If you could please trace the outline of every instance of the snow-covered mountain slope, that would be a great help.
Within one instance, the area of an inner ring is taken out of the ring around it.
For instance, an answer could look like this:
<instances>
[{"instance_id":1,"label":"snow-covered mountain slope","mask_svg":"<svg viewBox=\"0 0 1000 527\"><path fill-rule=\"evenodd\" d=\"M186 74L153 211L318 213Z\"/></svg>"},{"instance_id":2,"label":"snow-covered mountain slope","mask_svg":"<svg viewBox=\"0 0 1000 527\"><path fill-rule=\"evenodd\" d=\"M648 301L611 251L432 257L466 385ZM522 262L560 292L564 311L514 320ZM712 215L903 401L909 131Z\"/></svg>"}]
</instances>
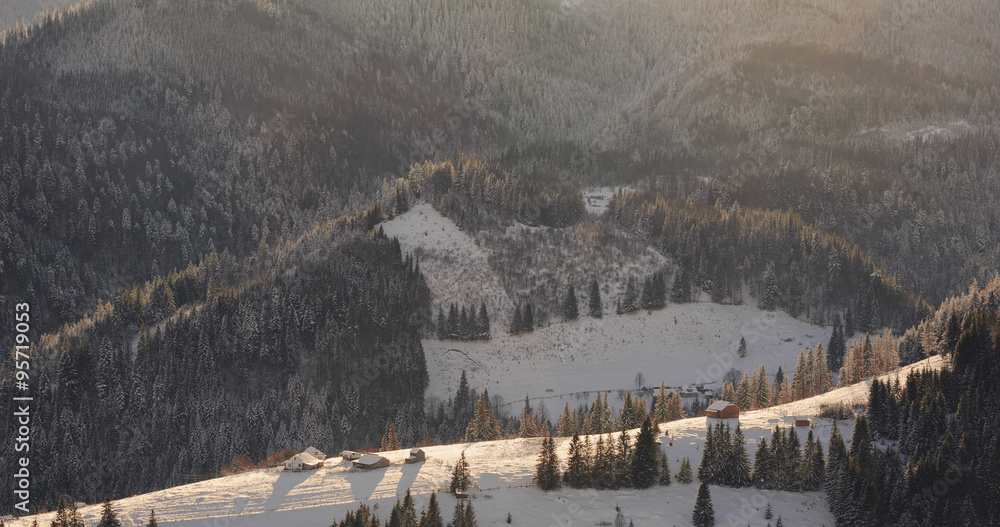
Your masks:
<instances>
[{"instance_id":1,"label":"snow-covered mountain slope","mask_svg":"<svg viewBox=\"0 0 1000 527\"><path fill-rule=\"evenodd\" d=\"M545 399L549 412L558 412L566 401L572 406L593 400L596 391L635 389L636 373L642 373L646 386L658 387L661 382L673 387L702 383L718 387L729 369L756 370L762 363L772 378L780 365L789 374L802 347L828 342L831 330L794 319L783 313L762 311L754 307L694 303L669 305L663 310L625 315L606 315L600 319L584 317L572 322L561 322L518 336L500 335L487 342L471 342L427 340L423 342L430 378L429 395L445 398L455 393L462 370L466 370L470 385L480 390L488 388L491 396L500 394L514 406L526 396ZM748 351L745 359L737 356L741 336L746 340Z\"/></svg>"},{"instance_id":2,"label":"snow-covered mountain slope","mask_svg":"<svg viewBox=\"0 0 1000 527\"><path fill-rule=\"evenodd\" d=\"M442 307L447 311L448 304L456 303L462 306L477 305L486 301L488 311L495 320L508 319L513 312L514 305L506 293L499 278L489 265L487 252L475 244L474 240L427 203L419 203L405 213L381 225L388 236L398 238L404 252L412 253L418 257L421 270L431 291L434 308ZM497 334L505 331L501 328L494 328L492 333Z\"/></svg>"},{"instance_id":3,"label":"snow-covered mountain slope","mask_svg":"<svg viewBox=\"0 0 1000 527\"><path fill-rule=\"evenodd\" d=\"M689 526L697 484L674 484L645 490L594 491L568 489L546 493L526 485L530 483L542 439L533 438L426 447L427 461L418 464L404 465L407 450L382 453L391 461L391 467L367 472L350 472L349 463L332 457L326 467L310 472L285 472L279 469L263 469L127 498L115 502L127 525L143 525L151 509L155 509L162 526L324 527L362 503L377 507L376 511L385 520L393 502L409 488L415 495L418 508L425 504L430 493L447 487L453 465L465 451L477 489L472 494L477 517L481 526L504 525L507 513L512 513L513 525L537 527L598 524L613 520L617 503L637 527L674 525ZM711 487L718 525L767 525L762 513L768 501L786 525L832 526L834 522L821 492L796 493ZM740 418L752 459L752 442L768 436L776 424L792 425L792 415L812 415L814 433L827 447L833 423L807 412L828 404L863 402L869 381L794 403L742 414ZM704 440L705 418L690 418L661 425L663 446L675 472L686 455L697 468ZM933 357L882 377L887 379L923 368L940 368L946 363L941 357ZM88 524L97 523L101 505L89 505L80 510ZM556 438L557 454L565 463L569 438ZM447 518L455 499L443 493L440 497ZM852 422L842 422L838 425L846 440L850 440ZM33 518L22 518L8 525L27 527ZM38 515L40 525L49 523L53 513ZM797 432L803 441L808 429L799 426Z\"/></svg>"}]
</instances>

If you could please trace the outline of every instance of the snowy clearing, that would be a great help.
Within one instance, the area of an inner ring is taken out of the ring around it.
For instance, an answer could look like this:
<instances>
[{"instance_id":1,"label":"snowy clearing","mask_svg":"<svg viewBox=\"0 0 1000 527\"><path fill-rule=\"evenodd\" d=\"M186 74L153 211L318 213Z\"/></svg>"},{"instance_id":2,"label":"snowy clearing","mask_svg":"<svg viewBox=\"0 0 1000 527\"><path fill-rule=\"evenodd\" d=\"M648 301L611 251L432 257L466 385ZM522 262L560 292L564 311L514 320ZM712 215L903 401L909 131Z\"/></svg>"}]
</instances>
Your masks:
<instances>
[{"instance_id":1,"label":"snowy clearing","mask_svg":"<svg viewBox=\"0 0 1000 527\"><path fill-rule=\"evenodd\" d=\"M631 191L631 187L590 187L582 189L586 212L600 216L607 210L609 200L617 188L624 188Z\"/></svg>"},{"instance_id":2,"label":"snowy clearing","mask_svg":"<svg viewBox=\"0 0 1000 527\"><path fill-rule=\"evenodd\" d=\"M442 307L446 312L450 303L466 306L486 302L491 318L509 317L514 307L499 278L489 265L487 253L476 244L474 240L427 203L420 203L405 213L381 225L387 236L398 238L404 253L412 253L418 257L421 271L432 293L433 308L436 316L438 307ZM493 327L493 334L504 332L505 328Z\"/></svg>"},{"instance_id":3,"label":"snowy clearing","mask_svg":"<svg viewBox=\"0 0 1000 527\"><path fill-rule=\"evenodd\" d=\"M489 389L491 396L500 395L519 412L523 397L544 398L554 420L566 402L572 407L592 400L596 391L636 389L635 376L642 372L647 387L658 387L661 382L673 387L704 383L719 388L728 369L754 370L763 363L772 378L780 365L789 374L802 347L828 342L831 330L794 319L781 312L765 312L754 307L695 303L669 305L663 310L625 315L606 315L600 319L585 317L572 322L562 322L518 336L500 335L487 342L423 340L430 378L428 395L445 398L455 393L462 370L466 370L470 385L478 390ZM739 358L736 352L741 337L746 339L748 349L747 358ZM608 400L614 406L621 401L613 394Z\"/></svg>"}]
</instances>

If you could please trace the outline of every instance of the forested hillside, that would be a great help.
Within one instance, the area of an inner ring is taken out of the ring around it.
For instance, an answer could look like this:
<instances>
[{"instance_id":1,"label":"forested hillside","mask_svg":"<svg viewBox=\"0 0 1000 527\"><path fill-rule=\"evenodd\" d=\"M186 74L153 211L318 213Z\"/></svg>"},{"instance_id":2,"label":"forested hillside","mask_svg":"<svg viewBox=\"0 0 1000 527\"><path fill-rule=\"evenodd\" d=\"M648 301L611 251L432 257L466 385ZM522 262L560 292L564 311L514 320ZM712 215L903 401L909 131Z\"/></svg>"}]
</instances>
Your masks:
<instances>
[{"instance_id":1,"label":"forested hillside","mask_svg":"<svg viewBox=\"0 0 1000 527\"><path fill-rule=\"evenodd\" d=\"M902 330L915 323L929 311L926 302L879 265L857 246L808 224L797 213L744 208L737 203L727 208L698 206L691 201L669 200L654 192L621 192L611 198L605 218L607 222L646 237L676 259L679 266L670 286L673 301L691 301L698 289L709 293L714 302L744 302L744 291L749 291L763 309L781 308L793 316L802 316L822 324L830 324L842 314L857 322L857 329L862 332L876 331L887 326Z\"/></svg>"},{"instance_id":2,"label":"forested hillside","mask_svg":"<svg viewBox=\"0 0 1000 527\"><path fill-rule=\"evenodd\" d=\"M122 286L149 279L228 247L235 256L300 233L315 221L366 208L377 188L407 174L411 163L466 153L491 157L531 178L613 182L647 181L682 199L690 195L700 203L788 209L868 250L878 262L936 302L998 266L997 159L997 5L983 0L953 3L946 14L935 3L894 0L875 7L866 2L587 2L564 4L552 1L421 2L218 0L151 1L101 0L43 17L39 26L11 28L0 46L0 202L3 206L3 304L31 293L41 329L53 329L86 313Z\"/></svg>"},{"instance_id":3,"label":"forested hillside","mask_svg":"<svg viewBox=\"0 0 1000 527\"><path fill-rule=\"evenodd\" d=\"M856 424L849 452L842 443L837 450L832 443L826 479L826 491L838 525L938 526L995 525L1000 519L1000 484L995 476L1000 467L1000 419L996 410L1000 404L996 390L1000 360L1000 275L985 287L972 289L968 294L952 299L938 311L938 315L922 325L922 339L935 345L952 359L953 369L914 373L903 382L872 382L867 412Z\"/></svg>"},{"instance_id":4,"label":"forested hillside","mask_svg":"<svg viewBox=\"0 0 1000 527\"><path fill-rule=\"evenodd\" d=\"M900 451L860 450L839 496L857 507L837 516L890 518L906 509L905 501L871 494L872 482L910 481L906 496L988 441L995 422L966 414L973 403L989 410L987 349L996 332L995 285L971 308L953 299L932 315L928 307L993 277L1000 263L1000 6L993 0L926 2L909 0L629 1L487 0L92 0L0 34L0 313L29 301L31 318L37 505L53 505L59 493L113 497L166 486L173 477L214 473L243 456L254 462L293 444L376 445L393 426L397 442L459 439L476 409L477 387L460 386L454 399L424 406L427 372L419 337L431 335L436 313L418 264L377 226L421 201L430 204L484 246L517 315L487 313L490 325L528 334L538 323L576 319L584 290L625 312L696 300L701 291L718 303L756 302L818 324L844 323L860 333L896 330L851 344L841 375L866 377L866 362L881 351L906 363L942 352L956 355L956 371L880 392L871 419L873 433L899 442ZM971 506L948 495L927 518L952 518L972 506L978 518L995 518L995 488L982 484ZM601 219L587 214L581 190L582 184L623 185ZM656 256L639 277L614 274L617 250L637 261L648 245ZM2 359L0 393L10 402L11 361ZM995 458L982 456L976 474L996 473ZM0 317L0 338L13 334L13 316ZM941 440L912 442L913 429ZM0 494L10 497L11 479L2 480Z\"/></svg>"},{"instance_id":5,"label":"forested hillside","mask_svg":"<svg viewBox=\"0 0 1000 527\"><path fill-rule=\"evenodd\" d=\"M418 331L426 312L428 292L413 260L401 256L398 243L375 231L365 232L363 218L319 225L294 244L285 244L248 261L213 252L202 265L121 292L111 304L102 304L94 315L45 338L32 348L32 502L37 507L51 507L59 494L84 497L121 496L162 488L178 478L208 477L241 458L253 463L295 444L349 445L377 444L389 423L397 423L399 438L410 445L424 436L423 399L428 377ZM16 392L7 368L1 390L8 402ZM0 485L10 495L12 479L6 477ZM5 457L5 470L14 470L12 457Z\"/></svg>"}]
</instances>

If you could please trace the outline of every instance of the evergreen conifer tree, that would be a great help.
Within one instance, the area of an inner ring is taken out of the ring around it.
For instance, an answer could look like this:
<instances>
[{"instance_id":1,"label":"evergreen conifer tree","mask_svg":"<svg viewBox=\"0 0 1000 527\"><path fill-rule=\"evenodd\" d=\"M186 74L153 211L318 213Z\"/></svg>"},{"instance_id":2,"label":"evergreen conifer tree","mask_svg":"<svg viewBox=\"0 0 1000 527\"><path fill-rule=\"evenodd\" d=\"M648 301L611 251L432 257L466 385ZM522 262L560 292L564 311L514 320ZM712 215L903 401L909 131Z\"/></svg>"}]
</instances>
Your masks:
<instances>
[{"instance_id":1,"label":"evergreen conifer tree","mask_svg":"<svg viewBox=\"0 0 1000 527\"><path fill-rule=\"evenodd\" d=\"M747 345L744 337L741 336L737 354L741 358L745 358L747 355Z\"/></svg>"},{"instance_id":2,"label":"evergreen conifer tree","mask_svg":"<svg viewBox=\"0 0 1000 527\"><path fill-rule=\"evenodd\" d=\"M636 312L639 309L637 288L634 277L630 276L626 284L626 288L621 309L623 313L627 314Z\"/></svg>"},{"instance_id":3,"label":"evergreen conifer tree","mask_svg":"<svg viewBox=\"0 0 1000 527\"><path fill-rule=\"evenodd\" d=\"M742 409L749 409L753 408L755 396L752 390L750 378L748 373L744 372L743 376L736 391L736 399L735 404Z\"/></svg>"},{"instance_id":4,"label":"evergreen conifer tree","mask_svg":"<svg viewBox=\"0 0 1000 527\"><path fill-rule=\"evenodd\" d=\"M631 478L632 485L641 489L647 488L657 483L658 467L656 437L652 423L648 417L643 422L637 438L634 453L632 457Z\"/></svg>"},{"instance_id":5,"label":"evergreen conifer tree","mask_svg":"<svg viewBox=\"0 0 1000 527\"><path fill-rule=\"evenodd\" d=\"M708 485L703 481L699 487L696 498L695 506L693 511L692 522L695 527L714 527L715 523L715 517Z\"/></svg>"},{"instance_id":6,"label":"evergreen conifer tree","mask_svg":"<svg viewBox=\"0 0 1000 527\"><path fill-rule=\"evenodd\" d=\"M659 485L670 485L671 481L671 471L668 457L664 451L660 451L659 460Z\"/></svg>"},{"instance_id":7,"label":"evergreen conifer tree","mask_svg":"<svg viewBox=\"0 0 1000 527\"><path fill-rule=\"evenodd\" d=\"M715 431L710 424L706 429L706 434L701 461L698 470L698 479L703 482L711 482L715 481L715 472L716 444Z\"/></svg>"},{"instance_id":8,"label":"evergreen conifer tree","mask_svg":"<svg viewBox=\"0 0 1000 527\"><path fill-rule=\"evenodd\" d=\"M122 527L117 513L114 509L109 496L106 496L102 509L102 513L100 521L97 525L97 527Z\"/></svg>"},{"instance_id":9,"label":"evergreen conifer tree","mask_svg":"<svg viewBox=\"0 0 1000 527\"><path fill-rule=\"evenodd\" d=\"M771 488L770 481L772 476L770 452L767 443L766 438L762 436L755 452L754 469L752 476L752 480L755 487L759 489L766 489Z\"/></svg>"},{"instance_id":10,"label":"evergreen conifer tree","mask_svg":"<svg viewBox=\"0 0 1000 527\"><path fill-rule=\"evenodd\" d=\"M523 322L523 330L526 332L533 332L535 326L534 313L533 308L530 302L529 302L524 305Z\"/></svg>"},{"instance_id":11,"label":"evergreen conifer tree","mask_svg":"<svg viewBox=\"0 0 1000 527\"><path fill-rule=\"evenodd\" d=\"M731 454L726 462L734 465L732 482L730 482L731 486L739 488L751 486L751 477L749 456L745 446L745 437L738 423L733 436L731 447Z\"/></svg>"},{"instance_id":12,"label":"evergreen conifer tree","mask_svg":"<svg viewBox=\"0 0 1000 527\"><path fill-rule=\"evenodd\" d=\"M157 520L155 515L155 511L151 508L149 519L146 527L157 527Z\"/></svg>"},{"instance_id":13,"label":"evergreen conifer tree","mask_svg":"<svg viewBox=\"0 0 1000 527\"><path fill-rule=\"evenodd\" d=\"M693 482L694 477L690 459L689 457L685 457L681 462L680 468L676 476L679 483L685 484L689 484Z\"/></svg>"},{"instance_id":14,"label":"evergreen conifer tree","mask_svg":"<svg viewBox=\"0 0 1000 527\"><path fill-rule=\"evenodd\" d=\"M585 484L589 467L587 457L588 453L584 444L580 439L579 435L575 434L570 443L567 464L567 469L564 475L564 480L567 485L574 488L582 488Z\"/></svg>"},{"instance_id":15,"label":"evergreen conifer tree","mask_svg":"<svg viewBox=\"0 0 1000 527\"><path fill-rule=\"evenodd\" d=\"M401 513L400 518L402 527L418 527L418 517L414 500L409 489L408 488L400 510Z\"/></svg>"},{"instance_id":16,"label":"evergreen conifer tree","mask_svg":"<svg viewBox=\"0 0 1000 527\"><path fill-rule=\"evenodd\" d=\"M513 335L521 334L524 330L524 324L521 310L520 306L515 306L509 332Z\"/></svg>"},{"instance_id":17,"label":"evergreen conifer tree","mask_svg":"<svg viewBox=\"0 0 1000 527\"><path fill-rule=\"evenodd\" d=\"M489 317L487 311L485 302L483 302L480 307L478 319L478 338L482 340L489 340L491 337L491 330Z\"/></svg>"},{"instance_id":18,"label":"evergreen conifer tree","mask_svg":"<svg viewBox=\"0 0 1000 527\"><path fill-rule=\"evenodd\" d=\"M502 435L500 424L498 420L489 407L489 403L484 392L478 400L474 414L468 425L465 436L467 442L490 441L501 439Z\"/></svg>"},{"instance_id":19,"label":"evergreen conifer tree","mask_svg":"<svg viewBox=\"0 0 1000 527\"><path fill-rule=\"evenodd\" d=\"M451 492L465 492L471 484L471 477L468 463L463 451L460 456L460 458L453 469L453 472L450 487Z\"/></svg>"},{"instance_id":20,"label":"evergreen conifer tree","mask_svg":"<svg viewBox=\"0 0 1000 527\"><path fill-rule=\"evenodd\" d=\"M589 296L589 315L594 318L601 318L603 315L602 303L599 285L596 279L593 279L590 285Z\"/></svg>"},{"instance_id":21,"label":"evergreen conifer tree","mask_svg":"<svg viewBox=\"0 0 1000 527\"><path fill-rule=\"evenodd\" d=\"M779 288L774 269L774 265L772 261L768 265L762 278L760 307L764 310L769 311L773 311L777 306L779 292Z\"/></svg>"},{"instance_id":22,"label":"evergreen conifer tree","mask_svg":"<svg viewBox=\"0 0 1000 527\"><path fill-rule=\"evenodd\" d=\"M419 527L443 527L443 520L439 504L434 491L431 494L426 508L422 511L420 520Z\"/></svg>"},{"instance_id":23,"label":"evergreen conifer tree","mask_svg":"<svg viewBox=\"0 0 1000 527\"><path fill-rule=\"evenodd\" d=\"M553 490L560 487L560 478L559 461L555 451L554 441L547 433L542 442L542 447L536 467L535 478L535 482L538 487L545 491Z\"/></svg>"},{"instance_id":24,"label":"evergreen conifer tree","mask_svg":"<svg viewBox=\"0 0 1000 527\"><path fill-rule=\"evenodd\" d=\"M753 389L754 395L754 406L758 408L765 408L771 406L772 396L772 391L768 375L763 364L758 367L755 377Z\"/></svg>"},{"instance_id":25,"label":"evergreen conifer tree","mask_svg":"<svg viewBox=\"0 0 1000 527\"><path fill-rule=\"evenodd\" d=\"M576 296L574 286L570 284L563 307L563 313L565 320L571 321L572 320L576 320L579 316L578 302Z\"/></svg>"},{"instance_id":26,"label":"evergreen conifer tree","mask_svg":"<svg viewBox=\"0 0 1000 527\"><path fill-rule=\"evenodd\" d=\"M631 472L634 450L630 436L625 428L619 431L618 441L613 453L615 477L614 488L625 487L632 486L632 476Z\"/></svg>"},{"instance_id":27,"label":"evergreen conifer tree","mask_svg":"<svg viewBox=\"0 0 1000 527\"><path fill-rule=\"evenodd\" d=\"M827 348L827 358L828 368L834 372L838 372L842 366L845 353L846 353L846 342L843 328L841 324L840 316L836 315L834 319L833 328Z\"/></svg>"}]
</instances>

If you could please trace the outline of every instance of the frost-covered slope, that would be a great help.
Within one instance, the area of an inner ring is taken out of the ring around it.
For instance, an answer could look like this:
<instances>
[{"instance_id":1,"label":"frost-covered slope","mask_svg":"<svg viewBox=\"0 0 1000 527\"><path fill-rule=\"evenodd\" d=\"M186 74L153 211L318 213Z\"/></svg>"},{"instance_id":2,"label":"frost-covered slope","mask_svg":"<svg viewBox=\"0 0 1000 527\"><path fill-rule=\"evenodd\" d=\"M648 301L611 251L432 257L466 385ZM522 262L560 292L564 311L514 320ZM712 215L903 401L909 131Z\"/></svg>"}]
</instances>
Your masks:
<instances>
[{"instance_id":1,"label":"frost-covered slope","mask_svg":"<svg viewBox=\"0 0 1000 527\"><path fill-rule=\"evenodd\" d=\"M447 313L448 304L455 303L464 306L486 302L488 311L495 320L507 320L513 312L513 304L504 289L499 278L489 265L488 254L450 220L444 217L429 204L421 203L401 215L381 225L388 236L398 238L403 251L415 254L419 259L420 267L431 291L435 315L438 307L443 307ZM501 334L505 330L494 323L493 334Z\"/></svg>"},{"instance_id":2,"label":"frost-covered slope","mask_svg":"<svg viewBox=\"0 0 1000 527\"><path fill-rule=\"evenodd\" d=\"M511 512L514 525L545 527L551 525L592 525L611 520L617 503L637 527L689 526L696 485L674 484L641 491L626 489L615 491L565 490L547 493L528 487L540 447L540 439L517 439L488 442L427 447L427 462L403 465L407 450L382 453L393 463L389 468L366 472L350 472L348 463L335 458L318 471L295 473L270 468L178 487L116 501L127 525L142 525L153 507L164 526L322 527L364 502L377 507L376 512L385 520L394 501L410 487L420 508L426 503L429 493L448 485L452 466L464 450L471 467L474 481L481 489L471 493L480 526L505 525L506 513ZM767 525L762 513L768 501L786 525L833 526L823 493L795 493L711 487L718 525ZM776 424L792 425L791 417L827 404L863 402L869 382L865 382L795 403L745 413L739 418L749 444L767 436ZM663 446L675 472L682 457L689 456L697 467L704 439L705 418L690 418L661 425ZM941 368L946 361L937 356L882 377L890 378L919 368ZM813 418L814 433L827 447L833 423L829 420ZM100 505L81 509L89 526L98 521ZM568 438L556 438L558 456L565 462L568 448ZM448 518L455 501L449 496L441 495L442 506ZM850 438L852 423L843 421L839 426L846 440ZM17 527L28 527L32 517L10 523ZM50 523L53 513L38 516L41 525ZM807 428L796 429L804 441Z\"/></svg>"},{"instance_id":3,"label":"frost-covered slope","mask_svg":"<svg viewBox=\"0 0 1000 527\"><path fill-rule=\"evenodd\" d=\"M791 318L784 313L762 311L754 307L695 303L668 305L664 310L626 315L607 315L600 319L585 317L573 322L561 322L520 336L500 335L487 342L467 342L427 340L423 342L430 376L429 395L445 398L455 392L462 369L467 371L470 385L479 389L488 388L491 396L501 394L506 401L516 404L527 395L533 398L546 397L550 412L559 411L567 401L572 407L592 399L596 390L635 389L636 374L642 372L646 386L658 386L662 382L672 387L703 383L712 386L721 386L723 374L730 369L754 370L762 363L772 377L779 366L789 373L802 347L829 341L830 330ZM741 336L747 340L748 354L740 359L736 353Z\"/></svg>"}]
</instances>

